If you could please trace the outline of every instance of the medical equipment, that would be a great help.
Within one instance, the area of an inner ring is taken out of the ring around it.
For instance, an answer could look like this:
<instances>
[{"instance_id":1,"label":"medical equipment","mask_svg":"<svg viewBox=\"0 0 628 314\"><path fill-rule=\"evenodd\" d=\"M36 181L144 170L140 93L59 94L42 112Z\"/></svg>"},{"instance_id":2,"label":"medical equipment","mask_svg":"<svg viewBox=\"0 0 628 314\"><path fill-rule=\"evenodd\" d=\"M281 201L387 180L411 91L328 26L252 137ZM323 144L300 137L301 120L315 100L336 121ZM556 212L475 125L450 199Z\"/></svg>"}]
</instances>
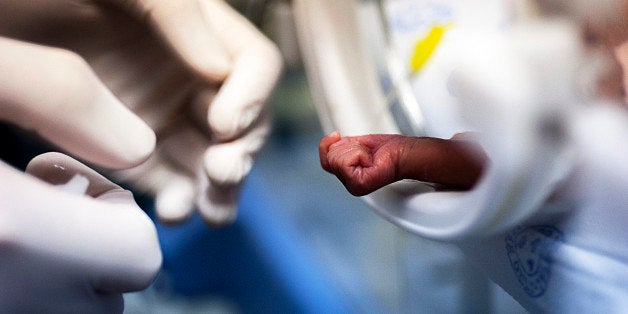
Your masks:
<instances>
[{"instance_id":1,"label":"medical equipment","mask_svg":"<svg viewBox=\"0 0 628 314\"><path fill-rule=\"evenodd\" d=\"M421 136L448 137L463 131L481 131L484 135L481 140L493 160L492 165L474 191L467 193L447 192L429 193L435 190L427 183L401 182L379 190L365 198L383 217L415 233L437 239L456 239L472 234L492 233L512 226L530 216L569 168L568 153L559 145L560 135L546 136L547 132L559 132L565 105L583 103L572 79L582 62L578 28L569 20L535 16L531 3L512 1L428 1L399 0L395 1L333 1L295 1L295 14L307 69L325 131L337 130L344 135L375 133L400 133ZM520 180L497 185L485 184L506 172L523 174ZM538 176L529 172L529 163L548 175ZM504 139L504 132L510 132L507 137L521 139L516 143Z\"/></svg>"},{"instance_id":2,"label":"medical equipment","mask_svg":"<svg viewBox=\"0 0 628 314\"><path fill-rule=\"evenodd\" d=\"M590 42L582 42L582 28L601 21L624 37L626 8L617 6L622 1L605 1L599 8L585 2L537 1L393 1L333 3L297 1L296 11L303 40L302 45L318 101L319 110L328 131L338 130L346 135L397 132L413 135L448 137L459 131L480 131L480 141L491 161L487 171L472 190L464 192L435 192L427 183L403 182L378 190L365 198L382 216L403 228L425 237L453 242L463 249L467 261L489 276L531 312L615 311L625 308L628 253L625 247L617 244L628 236L621 226L626 219L626 166L616 158L625 159L628 154L622 141L628 133L626 113L608 105L618 105L618 99L606 99L596 92L599 77L619 54L615 45L626 45L626 38L610 43L598 59Z\"/></svg>"}]
</instances>

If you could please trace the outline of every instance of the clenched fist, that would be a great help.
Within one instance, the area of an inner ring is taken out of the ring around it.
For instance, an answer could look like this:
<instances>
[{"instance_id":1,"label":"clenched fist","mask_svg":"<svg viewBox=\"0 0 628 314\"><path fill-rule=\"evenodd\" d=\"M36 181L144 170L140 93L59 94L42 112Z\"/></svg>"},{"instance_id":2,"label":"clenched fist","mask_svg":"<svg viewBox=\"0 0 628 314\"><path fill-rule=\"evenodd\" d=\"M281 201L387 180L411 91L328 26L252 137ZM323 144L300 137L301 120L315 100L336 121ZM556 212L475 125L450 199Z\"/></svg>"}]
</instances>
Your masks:
<instances>
[{"instance_id":1,"label":"clenched fist","mask_svg":"<svg viewBox=\"0 0 628 314\"><path fill-rule=\"evenodd\" d=\"M439 184L445 188L462 189L470 189L480 177L487 159L479 144L469 138L469 133L459 134L448 140L424 137L415 137L387 134L375 134L359 136L342 137L337 131L321 139L319 146L319 153L321 165L323 169L335 175L344 185L350 193L356 196L365 195L391 183L404 179L411 179Z\"/></svg>"}]
</instances>

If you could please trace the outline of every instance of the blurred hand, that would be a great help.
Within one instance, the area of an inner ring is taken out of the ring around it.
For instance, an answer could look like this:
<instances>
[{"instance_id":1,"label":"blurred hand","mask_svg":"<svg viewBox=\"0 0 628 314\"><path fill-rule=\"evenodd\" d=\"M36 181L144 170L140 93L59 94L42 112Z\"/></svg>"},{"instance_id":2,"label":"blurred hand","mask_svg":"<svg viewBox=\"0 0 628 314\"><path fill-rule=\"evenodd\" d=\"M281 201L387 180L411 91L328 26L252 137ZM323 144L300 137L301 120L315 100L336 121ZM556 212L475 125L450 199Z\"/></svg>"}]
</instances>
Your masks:
<instances>
[{"instance_id":1,"label":"blurred hand","mask_svg":"<svg viewBox=\"0 0 628 314\"><path fill-rule=\"evenodd\" d=\"M0 306L6 312L99 313L121 313L123 309L122 293L144 289L152 282L160 268L161 254L155 229L150 219L136 204L131 193L121 188L75 160L58 153L48 153L37 157L30 162L26 171L42 180L20 173L0 161L0 201L3 205L0 214Z\"/></svg>"},{"instance_id":2,"label":"blurred hand","mask_svg":"<svg viewBox=\"0 0 628 314\"><path fill-rule=\"evenodd\" d=\"M64 155L48 154L37 158L31 162L27 171L55 185L63 185L81 195L74 195L19 172L0 161L0 301L0 309L11 312L121 312L123 307L122 292L146 289L160 269L161 254L154 225L134 201L132 195L85 166ZM126 168L142 163L155 148L155 136L151 129L120 102L102 83L84 61L67 51L0 37L0 119L31 130L81 158L111 168Z\"/></svg>"},{"instance_id":3,"label":"blurred hand","mask_svg":"<svg viewBox=\"0 0 628 314\"><path fill-rule=\"evenodd\" d=\"M180 221L190 215L196 205L205 221L214 226L226 224L235 218L238 195L243 179L250 170L255 153L260 149L269 131L269 122L264 103L276 84L282 64L277 48L252 25L221 0L183 0L177 1L137 0L133 1L111 0L76 1L68 0L8 0L0 2L0 35L65 49L61 51L40 46L36 48L53 51L60 56L60 61L50 60L40 62L57 71L55 77L22 76L25 81L38 79L57 82L46 91L60 101L84 90L85 72L107 92L108 97L118 99L145 121L157 134L157 152L140 167L115 173L118 178L141 190L155 195L158 216L168 222ZM134 124L121 120L111 127L100 127L100 140L114 143L131 142ZM120 154L136 161L138 156L131 156L132 151L151 146L150 139ZM99 99L87 94L84 103L93 103ZM19 64L40 61L23 58ZM85 151L92 151L88 143Z\"/></svg>"},{"instance_id":4,"label":"blurred hand","mask_svg":"<svg viewBox=\"0 0 628 314\"><path fill-rule=\"evenodd\" d=\"M444 188L467 189L472 187L479 178L487 159L479 144L472 140L472 134L468 133L457 134L450 140L422 137L415 137L386 134L376 134L341 138L339 133L335 132L321 139L319 146L319 155L322 168L336 176L351 194L358 196L366 195L391 183L404 179L410 179L441 184Z\"/></svg>"}]
</instances>

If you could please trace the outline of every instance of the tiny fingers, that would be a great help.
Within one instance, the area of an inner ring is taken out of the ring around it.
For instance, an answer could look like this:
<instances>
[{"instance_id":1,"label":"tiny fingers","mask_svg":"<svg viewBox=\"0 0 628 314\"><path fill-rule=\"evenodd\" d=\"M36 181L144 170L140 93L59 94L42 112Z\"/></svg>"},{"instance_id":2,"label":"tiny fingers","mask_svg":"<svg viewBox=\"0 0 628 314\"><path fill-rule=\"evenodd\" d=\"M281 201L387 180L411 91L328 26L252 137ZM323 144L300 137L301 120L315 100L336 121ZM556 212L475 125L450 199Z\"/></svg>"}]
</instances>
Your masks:
<instances>
[{"instance_id":1,"label":"tiny fingers","mask_svg":"<svg viewBox=\"0 0 628 314\"><path fill-rule=\"evenodd\" d=\"M322 168L327 171L331 172L328 159L329 147L333 144L337 142L341 139L341 134L337 131L335 131L324 137L319 143L319 157Z\"/></svg>"}]
</instances>

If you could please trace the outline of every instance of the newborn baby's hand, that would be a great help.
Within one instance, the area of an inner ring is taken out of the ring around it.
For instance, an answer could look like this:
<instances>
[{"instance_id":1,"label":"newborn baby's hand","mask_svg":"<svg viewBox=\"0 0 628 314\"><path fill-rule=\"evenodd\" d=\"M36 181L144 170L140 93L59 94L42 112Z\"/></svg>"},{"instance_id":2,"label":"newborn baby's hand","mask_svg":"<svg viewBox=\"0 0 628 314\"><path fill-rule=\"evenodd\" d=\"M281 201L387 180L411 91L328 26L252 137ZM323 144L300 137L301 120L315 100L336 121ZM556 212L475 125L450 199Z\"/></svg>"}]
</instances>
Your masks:
<instances>
[{"instance_id":1,"label":"newborn baby's hand","mask_svg":"<svg viewBox=\"0 0 628 314\"><path fill-rule=\"evenodd\" d=\"M319 154L322 167L327 171L337 176L351 194L358 196L366 195L390 183L400 180L399 165L400 156L407 145L411 145L406 137L399 135L370 135L342 138L337 131L321 139L319 146Z\"/></svg>"},{"instance_id":2,"label":"newborn baby's hand","mask_svg":"<svg viewBox=\"0 0 628 314\"><path fill-rule=\"evenodd\" d=\"M480 176L487 158L479 145L475 142L460 135L448 140L424 137L414 137L398 135L385 135L379 134L349 137L342 138L337 131L321 139L319 146L319 154L321 165L325 170L335 175L344 185L349 192L356 196L365 195L391 183L404 179L412 179L440 184L447 188L468 189L472 187Z\"/></svg>"}]
</instances>

